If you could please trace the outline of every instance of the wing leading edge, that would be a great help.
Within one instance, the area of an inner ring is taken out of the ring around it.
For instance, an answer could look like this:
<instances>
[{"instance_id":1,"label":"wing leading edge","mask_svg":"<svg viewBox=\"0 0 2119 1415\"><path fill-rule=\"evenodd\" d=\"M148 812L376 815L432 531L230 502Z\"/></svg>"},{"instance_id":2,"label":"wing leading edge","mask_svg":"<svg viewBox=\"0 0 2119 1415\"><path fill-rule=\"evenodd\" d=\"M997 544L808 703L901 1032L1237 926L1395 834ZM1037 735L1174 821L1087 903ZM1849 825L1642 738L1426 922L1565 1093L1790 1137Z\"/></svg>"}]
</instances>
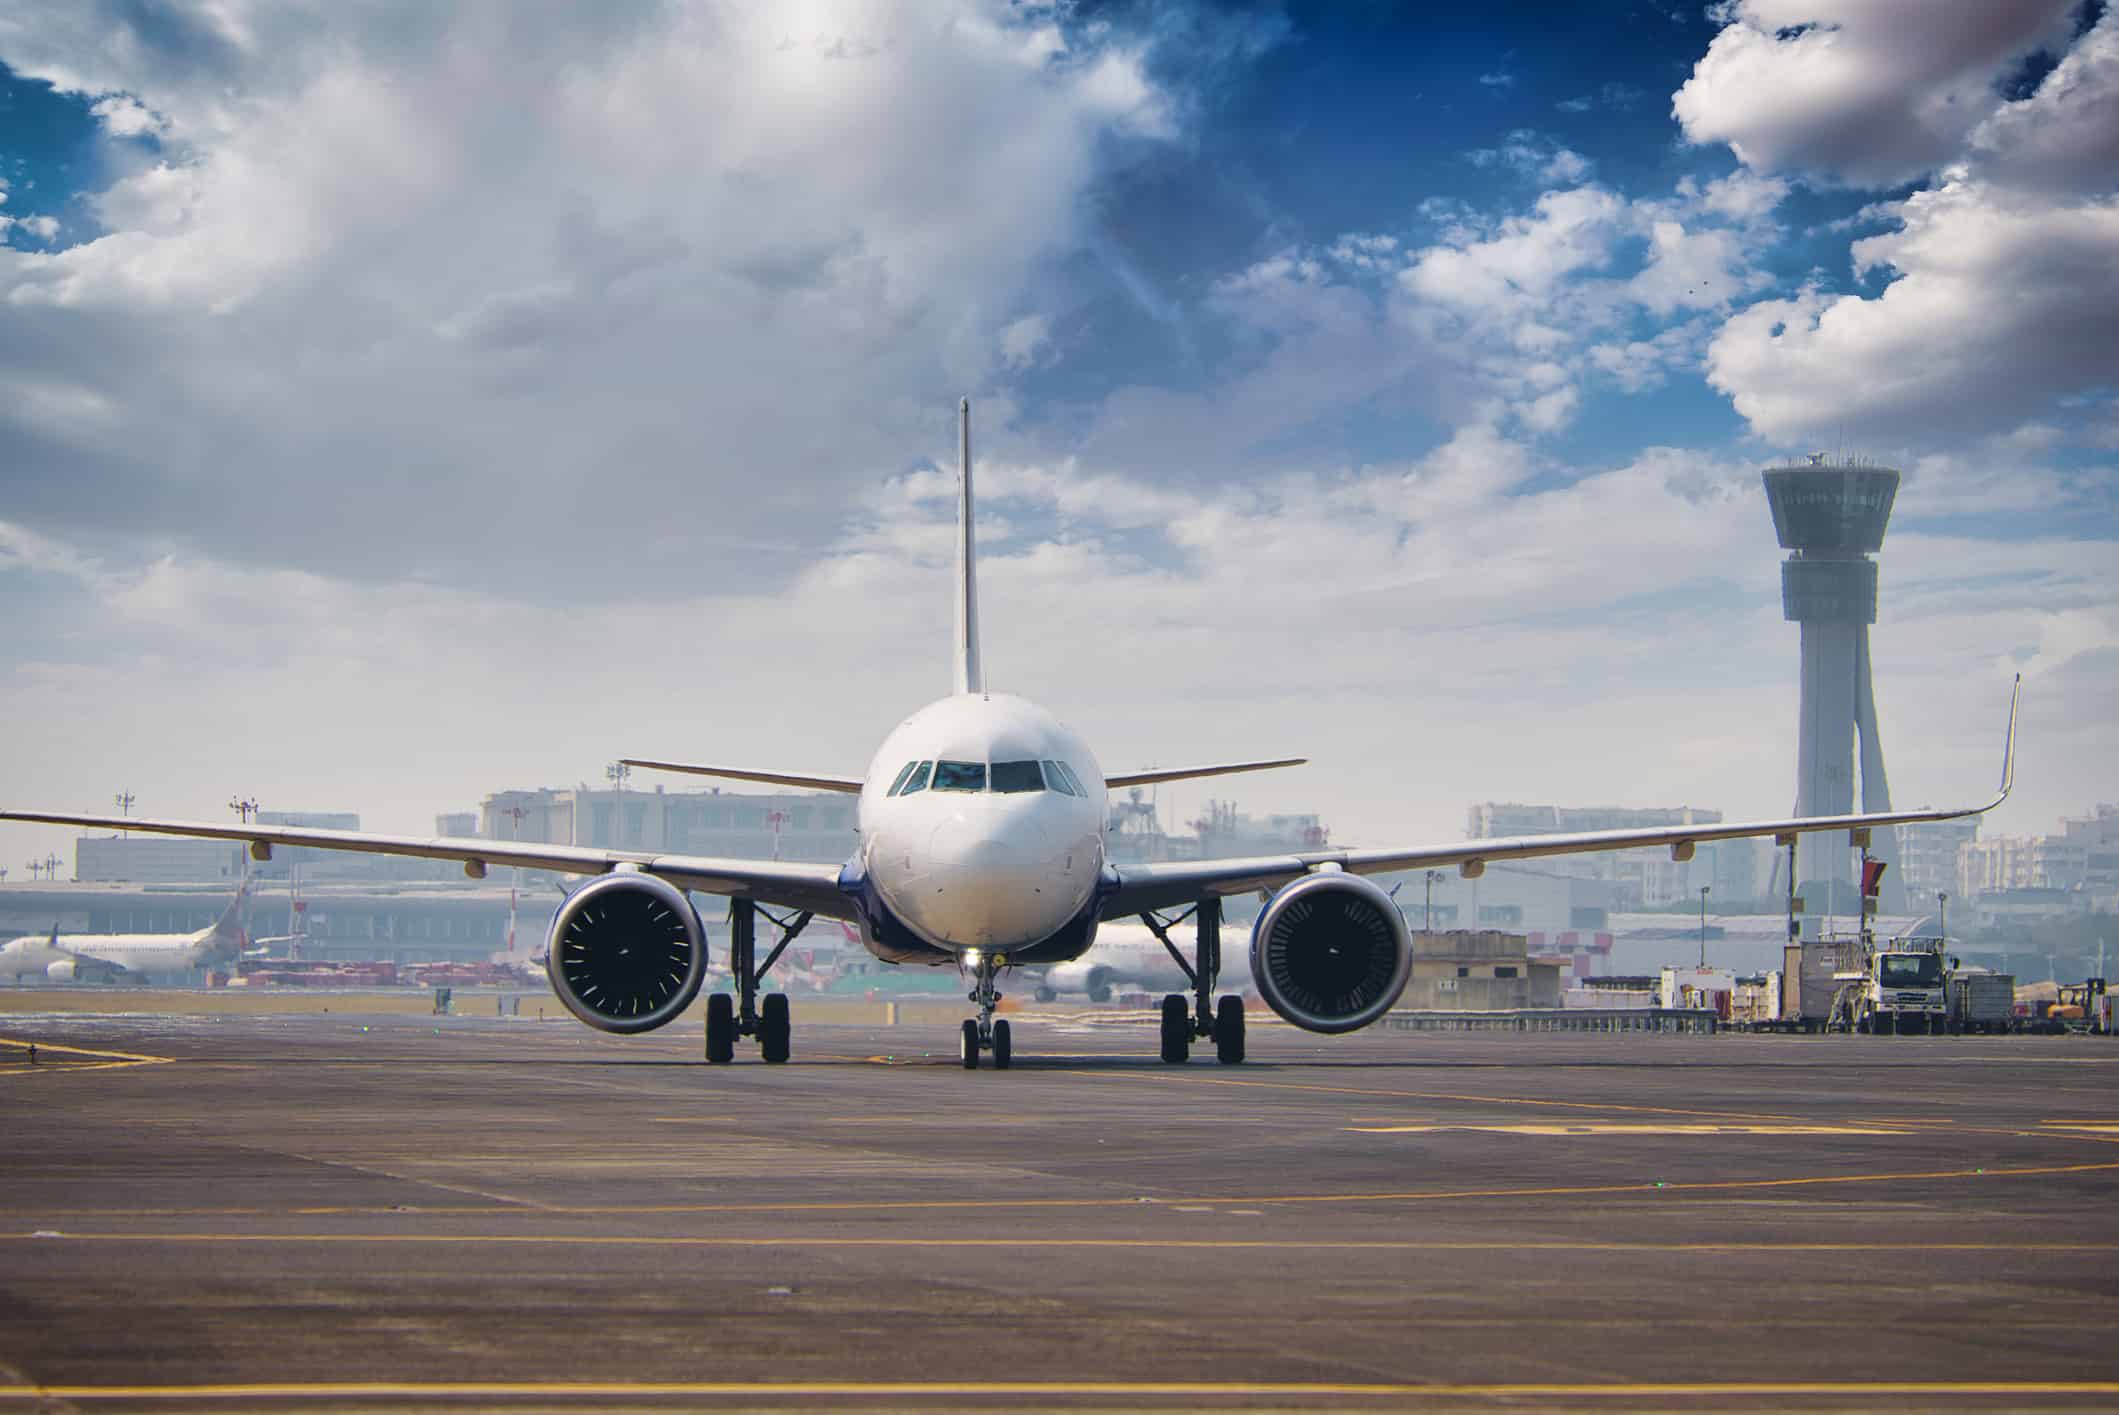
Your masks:
<instances>
[{"instance_id":1,"label":"wing leading edge","mask_svg":"<svg viewBox=\"0 0 2119 1415\"><path fill-rule=\"evenodd\" d=\"M256 824L240 825L40 812L0 811L0 820L87 827L233 841L248 844L254 858L268 858L274 845L448 860L462 863L470 877L481 878L491 866L517 867L586 875L601 874L631 866L688 890L750 898L769 905L806 910L828 918L855 918L852 901L837 888L838 865L729 859L567 845L441 837L435 838Z\"/></svg>"},{"instance_id":2,"label":"wing leading edge","mask_svg":"<svg viewBox=\"0 0 2119 1415\"><path fill-rule=\"evenodd\" d=\"M863 789L863 783L858 779L760 769L689 764L658 760L625 758L620 760L624 765L677 773L773 784L820 791L857 794Z\"/></svg>"},{"instance_id":3,"label":"wing leading edge","mask_svg":"<svg viewBox=\"0 0 2119 1415\"><path fill-rule=\"evenodd\" d=\"M1308 758L1287 758L1168 769L1154 769L1106 777L1105 785L1114 789L1165 782L1209 777L1304 765Z\"/></svg>"},{"instance_id":4,"label":"wing leading edge","mask_svg":"<svg viewBox=\"0 0 2119 1415\"><path fill-rule=\"evenodd\" d=\"M1721 840L1764 837L1791 838L1798 834L1946 820L1986 813L2003 802L2013 788L2016 721L2021 675L2011 698L2000 785L1992 799L1975 806L1764 821L1468 840L1424 847L1343 850L1219 860L1174 862L1117 867L1118 884L1101 908L1107 920L1192 903L1203 895L1229 895L1280 887L1308 873L1331 867L1358 874L1386 873L1453 865L1469 878L1478 875L1487 863L1581 853L1668 846L1676 859L1688 858L1696 844Z\"/></svg>"}]
</instances>

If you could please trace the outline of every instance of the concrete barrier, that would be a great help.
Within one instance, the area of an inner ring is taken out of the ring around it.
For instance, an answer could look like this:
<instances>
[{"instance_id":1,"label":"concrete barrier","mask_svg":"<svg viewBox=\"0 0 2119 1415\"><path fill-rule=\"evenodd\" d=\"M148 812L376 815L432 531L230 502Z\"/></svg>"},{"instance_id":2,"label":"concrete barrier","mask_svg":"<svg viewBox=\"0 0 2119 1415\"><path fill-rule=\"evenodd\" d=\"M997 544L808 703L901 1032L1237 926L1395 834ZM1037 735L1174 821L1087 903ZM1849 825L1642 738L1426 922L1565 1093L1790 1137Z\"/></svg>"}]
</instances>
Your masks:
<instances>
[{"instance_id":1,"label":"concrete barrier","mask_svg":"<svg viewBox=\"0 0 2119 1415\"><path fill-rule=\"evenodd\" d=\"M1398 1030L1441 1031L1603 1032L1608 1033L1715 1033L1720 1019L1714 1009L1527 1009L1477 1012L1400 1010L1386 1014L1380 1025Z\"/></svg>"}]
</instances>

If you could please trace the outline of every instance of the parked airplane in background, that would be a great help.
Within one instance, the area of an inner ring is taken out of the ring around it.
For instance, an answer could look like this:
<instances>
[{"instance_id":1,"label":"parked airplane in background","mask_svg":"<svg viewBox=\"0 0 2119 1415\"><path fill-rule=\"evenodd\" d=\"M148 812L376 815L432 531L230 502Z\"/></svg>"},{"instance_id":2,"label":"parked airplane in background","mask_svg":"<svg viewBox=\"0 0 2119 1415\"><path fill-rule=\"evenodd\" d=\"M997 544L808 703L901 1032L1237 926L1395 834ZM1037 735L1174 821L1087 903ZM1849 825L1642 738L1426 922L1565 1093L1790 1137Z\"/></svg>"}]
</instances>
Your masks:
<instances>
[{"instance_id":1,"label":"parked airplane in background","mask_svg":"<svg viewBox=\"0 0 2119 1415\"><path fill-rule=\"evenodd\" d=\"M497 865L590 875L553 917L547 971L558 998L586 1024L615 1033L644 1032L676 1020L696 998L706 971L706 936L690 891L728 896L733 994L714 992L707 1001L706 1057L728 1062L738 1036L755 1037L768 1063L789 1058L791 1028L786 994L758 992L790 941L816 916L855 922L867 949L888 963L952 965L970 974L977 1015L961 1025L961 1063L1008 1066L1013 1048L1007 1020L995 1020L998 975L1012 966L1065 964L1088 953L1104 920L1138 917L1155 929L1193 922L1189 998L1174 992L1162 1001L1161 1057L1182 1063L1195 1039L1212 1038L1220 1061L1241 1062L1245 1049L1243 999L1213 994L1222 973L1220 926L1224 896L1269 892L1249 936L1250 973L1264 1002L1289 1023L1319 1033L1347 1032L1373 1023L1394 1005L1410 974L1412 939L1394 901L1365 875L1449 866L1476 878L1491 861L1659 846L1686 861L1700 842L1933 821L1983 813L2006 797L2013 777L2014 698L1998 795L1980 806L1743 823L1696 825L1116 866L1106 858L1107 789L1298 764L1294 758L1106 775L1085 741L1035 703L987 689L980 657L968 402L961 405L954 691L899 723L860 778L631 759L631 765L858 795L858 851L844 866L704 857L568 845L383 835L246 822L239 826L33 811L0 811L0 818L247 841L259 860L281 845L455 859L476 879ZM761 963L755 929L761 914L780 936Z\"/></svg>"},{"instance_id":2,"label":"parked airplane in background","mask_svg":"<svg viewBox=\"0 0 2119 1415\"><path fill-rule=\"evenodd\" d=\"M22 936L0 946L0 976L19 978L37 973L55 981L113 981L118 977L182 972L239 958L244 942L239 919L251 884L246 876L216 923L188 934L60 934L56 924L48 936Z\"/></svg>"},{"instance_id":3,"label":"parked airplane in background","mask_svg":"<svg viewBox=\"0 0 2119 1415\"><path fill-rule=\"evenodd\" d=\"M1167 942L1145 923L1112 920L1099 926L1093 948L1077 959L1047 967L1035 975L1034 998L1043 1003L1065 995L1081 995L1094 1002L1108 1001L1114 992L1174 993L1189 990L1193 983L1176 941ZM1224 959L1219 984L1235 992L1250 992L1252 984L1245 954L1240 951Z\"/></svg>"}]
</instances>

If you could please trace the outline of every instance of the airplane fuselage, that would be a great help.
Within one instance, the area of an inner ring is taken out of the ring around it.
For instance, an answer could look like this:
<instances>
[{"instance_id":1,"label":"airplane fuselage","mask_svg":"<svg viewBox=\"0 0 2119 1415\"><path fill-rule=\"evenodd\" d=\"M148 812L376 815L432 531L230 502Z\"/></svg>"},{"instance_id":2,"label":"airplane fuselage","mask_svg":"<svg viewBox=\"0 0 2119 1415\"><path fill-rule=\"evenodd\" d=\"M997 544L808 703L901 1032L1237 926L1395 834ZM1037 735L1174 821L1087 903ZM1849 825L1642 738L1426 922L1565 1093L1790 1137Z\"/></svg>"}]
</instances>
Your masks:
<instances>
[{"instance_id":1,"label":"airplane fuselage","mask_svg":"<svg viewBox=\"0 0 2119 1415\"><path fill-rule=\"evenodd\" d=\"M20 976L48 973L53 965L71 961L84 972L104 968L131 974L181 972L203 966L216 954L215 930L211 927L183 935L153 934L59 935L55 944L51 936L27 935L0 945L0 975Z\"/></svg>"},{"instance_id":2,"label":"airplane fuselage","mask_svg":"<svg viewBox=\"0 0 2119 1415\"><path fill-rule=\"evenodd\" d=\"M946 963L970 951L1007 956L1009 963L1058 962L1085 952L1094 936L1099 890L1105 886L1104 839L1107 805L1103 773L1084 740L1046 711L1023 698L997 693L965 693L938 700L910 716L888 735L869 767L859 799L860 845L840 884L859 904L864 944L890 961Z\"/></svg>"}]
</instances>

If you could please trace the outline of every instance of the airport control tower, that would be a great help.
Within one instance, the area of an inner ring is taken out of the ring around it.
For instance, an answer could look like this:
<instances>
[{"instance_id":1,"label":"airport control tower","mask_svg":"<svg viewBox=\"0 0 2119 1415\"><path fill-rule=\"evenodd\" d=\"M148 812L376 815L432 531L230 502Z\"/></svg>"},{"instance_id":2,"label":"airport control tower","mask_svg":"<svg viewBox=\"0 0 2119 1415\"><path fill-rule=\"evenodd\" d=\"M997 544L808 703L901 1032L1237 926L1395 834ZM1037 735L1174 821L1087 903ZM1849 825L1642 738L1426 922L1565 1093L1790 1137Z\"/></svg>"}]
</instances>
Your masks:
<instances>
[{"instance_id":1,"label":"airport control tower","mask_svg":"<svg viewBox=\"0 0 2119 1415\"><path fill-rule=\"evenodd\" d=\"M1854 811L1858 736L1861 810L1888 811L1890 803L1871 677L1868 629L1877 618L1878 567L1871 557L1881 546L1901 478L1898 470L1856 461L1833 462L1816 453L1801 461L1769 468L1762 475L1780 545L1791 552L1782 569L1784 617L1801 625L1801 673L1796 816L1836 815ZM1800 836L1797 881L1806 904L1804 936L1814 936L1826 915L1849 917L1859 914L1854 858L1844 833L1819 833ZM1898 873L1895 831L1875 831L1871 854L1894 865L1885 875L1880 908L1885 913L1904 912L1903 882Z\"/></svg>"}]
</instances>

